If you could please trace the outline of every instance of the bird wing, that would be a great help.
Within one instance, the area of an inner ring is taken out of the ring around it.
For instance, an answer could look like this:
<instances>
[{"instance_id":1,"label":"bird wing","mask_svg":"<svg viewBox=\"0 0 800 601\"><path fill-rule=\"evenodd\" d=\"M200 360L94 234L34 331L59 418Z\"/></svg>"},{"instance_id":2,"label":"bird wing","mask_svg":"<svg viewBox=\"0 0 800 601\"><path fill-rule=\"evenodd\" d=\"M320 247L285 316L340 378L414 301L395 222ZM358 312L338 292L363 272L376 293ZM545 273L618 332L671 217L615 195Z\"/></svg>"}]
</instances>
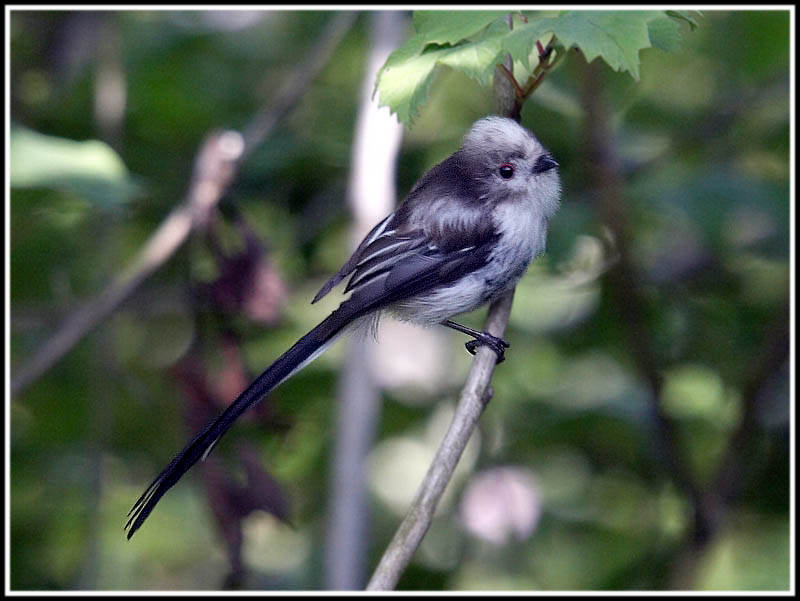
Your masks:
<instances>
[{"instance_id":1,"label":"bird wing","mask_svg":"<svg viewBox=\"0 0 800 601\"><path fill-rule=\"evenodd\" d=\"M352 273L364 252L367 247L383 234L386 232L388 225L394 217L395 213L391 213L373 228L365 237L349 259L334 276L330 278L327 282L314 297L312 304L318 301L330 292L330 290L351 273Z\"/></svg>"},{"instance_id":2,"label":"bird wing","mask_svg":"<svg viewBox=\"0 0 800 601\"><path fill-rule=\"evenodd\" d=\"M448 245L441 245L419 230L401 234L390 230L376 237L360 251L355 261L345 292L352 292L351 297L341 306L354 305L359 307L358 313L362 315L414 296L425 293L435 287L445 286L474 271L486 264L497 236L492 230L472 231L462 236L448 236Z\"/></svg>"}]
</instances>

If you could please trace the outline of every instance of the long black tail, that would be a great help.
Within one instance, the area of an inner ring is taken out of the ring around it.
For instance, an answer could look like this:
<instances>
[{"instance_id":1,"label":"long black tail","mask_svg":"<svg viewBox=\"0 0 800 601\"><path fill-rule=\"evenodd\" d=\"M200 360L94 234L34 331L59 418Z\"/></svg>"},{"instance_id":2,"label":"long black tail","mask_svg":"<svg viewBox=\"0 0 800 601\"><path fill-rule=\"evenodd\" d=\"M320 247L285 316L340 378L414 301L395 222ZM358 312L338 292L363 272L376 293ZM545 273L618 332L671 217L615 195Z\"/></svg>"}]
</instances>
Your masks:
<instances>
[{"instance_id":1,"label":"long black tail","mask_svg":"<svg viewBox=\"0 0 800 601\"><path fill-rule=\"evenodd\" d=\"M125 527L128 531L127 538L131 537L147 518L163 495L199 460L205 457L216 443L233 424L240 415L280 384L284 380L307 364L322 352L355 316L348 311L345 303L302 338L276 360L257 378L214 420L183 449L155 479L136 502L128 514L129 519Z\"/></svg>"}]
</instances>

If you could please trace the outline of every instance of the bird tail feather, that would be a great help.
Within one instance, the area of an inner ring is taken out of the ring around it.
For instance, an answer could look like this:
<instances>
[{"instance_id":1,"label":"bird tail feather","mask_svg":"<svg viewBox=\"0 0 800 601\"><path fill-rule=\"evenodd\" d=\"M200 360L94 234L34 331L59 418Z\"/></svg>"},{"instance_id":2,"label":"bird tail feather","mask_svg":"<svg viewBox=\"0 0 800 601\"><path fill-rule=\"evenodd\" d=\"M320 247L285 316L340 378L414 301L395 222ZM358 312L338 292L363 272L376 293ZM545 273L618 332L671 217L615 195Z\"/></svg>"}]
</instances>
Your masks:
<instances>
[{"instance_id":1,"label":"bird tail feather","mask_svg":"<svg viewBox=\"0 0 800 601\"><path fill-rule=\"evenodd\" d=\"M177 454L161 473L157 476L135 503L128 514L129 519L125 526L129 540L150 514L163 495L197 462L205 458L219 440L244 411L259 401L286 379L307 365L328 348L353 318L343 305L299 340L267 368L215 419Z\"/></svg>"}]
</instances>

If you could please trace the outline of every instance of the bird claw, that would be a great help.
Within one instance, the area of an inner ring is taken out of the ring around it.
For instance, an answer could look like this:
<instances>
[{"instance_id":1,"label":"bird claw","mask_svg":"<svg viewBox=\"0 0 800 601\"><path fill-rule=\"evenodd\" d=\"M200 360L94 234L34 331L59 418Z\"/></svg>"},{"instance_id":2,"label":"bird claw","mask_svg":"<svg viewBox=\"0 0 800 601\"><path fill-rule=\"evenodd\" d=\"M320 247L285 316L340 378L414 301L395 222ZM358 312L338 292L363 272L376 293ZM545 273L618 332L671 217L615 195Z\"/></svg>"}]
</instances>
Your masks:
<instances>
[{"instance_id":1,"label":"bird claw","mask_svg":"<svg viewBox=\"0 0 800 601\"><path fill-rule=\"evenodd\" d=\"M465 347L470 354L475 355L478 347L482 345L488 346L497 356L497 364L502 363L505 359L504 353L506 348L509 348L509 343L502 339L491 335L484 332L482 338L476 338L465 343Z\"/></svg>"}]
</instances>

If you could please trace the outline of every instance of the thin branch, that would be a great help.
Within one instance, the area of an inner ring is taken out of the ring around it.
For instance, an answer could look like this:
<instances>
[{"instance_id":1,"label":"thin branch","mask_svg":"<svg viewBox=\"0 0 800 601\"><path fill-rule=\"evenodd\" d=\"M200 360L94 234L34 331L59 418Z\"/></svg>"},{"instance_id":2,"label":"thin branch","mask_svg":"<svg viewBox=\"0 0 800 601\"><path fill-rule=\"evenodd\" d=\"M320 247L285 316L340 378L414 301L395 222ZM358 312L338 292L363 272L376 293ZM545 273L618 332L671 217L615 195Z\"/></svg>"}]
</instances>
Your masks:
<instances>
[{"instance_id":1,"label":"thin branch","mask_svg":"<svg viewBox=\"0 0 800 601\"><path fill-rule=\"evenodd\" d=\"M519 122L521 118L521 108L523 99L520 95L522 91L513 74L513 60L511 54L507 53L504 58L504 63L496 65L495 70L495 75L493 79L493 93L494 109L496 114L509 116ZM509 13L505 19L507 25L509 29L513 29L513 13ZM498 73L503 75L506 77L498 77Z\"/></svg>"},{"instance_id":2,"label":"thin branch","mask_svg":"<svg viewBox=\"0 0 800 601\"><path fill-rule=\"evenodd\" d=\"M505 75L513 87L515 93L515 97L519 100L524 99L525 93L519 84L514 76L509 69L505 64L499 64L498 67L501 72Z\"/></svg>"},{"instance_id":3,"label":"thin branch","mask_svg":"<svg viewBox=\"0 0 800 601\"><path fill-rule=\"evenodd\" d=\"M242 131L245 144L243 159L266 138L287 113L297 105L309 85L323 69L330 59L333 53L356 20L358 13L348 11L337 12L308 54L305 61L292 71L272 102L258 113Z\"/></svg>"},{"instance_id":4,"label":"thin branch","mask_svg":"<svg viewBox=\"0 0 800 601\"><path fill-rule=\"evenodd\" d=\"M495 78L495 102L498 114L504 114L520 121L521 107L524 102L540 85L549 71L564 57L565 51L559 51L553 59L553 52L557 44L556 37L552 36L546 47L542 46L541 42L537 40L536 44L539 52L539 62L530 75L524 88L519 83L513 74L513 61L510 54L506 55L504 64L496 64L496 72L504 75L506 79ZM507 21L509 28L513 28L513 22L509 14Z\"/></svg>"},{"instance_id":5,"label":"thin branch","mask_svg":"<svg viewBox=\"0 0 800 601\"><path fill-rule=\"evenodd\" d=\"M192 229L198 224L207 220L209 211L214 207L232 174L233 162L241 155L241 139L237 132L213 132L204 142L196 160L190 189L184 202L173 210L146 242L132 262L111 283L100 295L86 303L69 316L53 336L44 343L30 361L16 369L11 382L11 393L14 397L36 380L61 358L95 326L110 314L139 287L144 280L171 257L187 238Z\"/></svg>"},{"instance_id":6,"label":"thin branch","mask_svg":"<svg viewBox=\"0 0 800 601\"><path fill-rule=\"evenodd\" d=\"M485 407L492 395L490 384L498 356L486 346L479 346L473 361L451 422L425 477L407 514L384 553L367 586L367 590L390 590L394 589L431 524L439 501L447 485L451 480L459 460ZM495 76L493 95L498 113L507 115L519 121L521 105L513 91L513 74L510 79ZM503 337L513 302L514 288L491 304L483 330L497 337ZM502 68L510 75L512 64L510 54L505 65L498 65L498 71ZM510 29L513 24L510 15L506 20Z\"/></svg>"},{"instance_id":7,"label":"thin branch","mask_svg":"<svg viewBox=\"0 0 800 601\"><path fill-rule=\"evenodd\" d=\"M431 524L437 504L450 480L480 416L491 397L490 383L497 358L496 354L486 346L480 346L473 361L451 422L433 461L406 516L383 555L368 585L366 590L390 590L394 588ZM496 336L502 337L509 317L514 295L513 289L490 306L484 330Z\"/></svg>"},{"instance_id":8,"label":"thin branch","mask_svg":"<svg viewBox=\"0 0 800 601\"><path fill-rule=\"evenodd\" d=\"M544 79L547 74L565 55L565 50L559 51L554 58L552 58L556 43L556 38L554 35L548 43L547 47L542 47L541 43L537 40L537 47L539 51L539 63L530 76L522 93L522 99L524 100L537 89Z\"/></svg>"},{"instance_id":9,"label":"thin branch","mask_svg":"<svg viewBox=\"0 0 800 601\"><path fill-rule=\"evenodd\" d=\"M65 355L90 331L121 305L149 276L169 259L188 238L193 229L205 226L211 213L227 189L243 159L267 137L288 111L298 103L310 83L328 61L332 53L354 22L356 13L342 12L332 19L304 62L294 70L271 104L259 112L241 134L235 131L213 132L203 142L197 156L189 189L183 202L172 211L153 233L133 260L99 295L74 311L28 361L15 369L10 386L11 396L17 396Z\"/></svg>"}]
</instances>

